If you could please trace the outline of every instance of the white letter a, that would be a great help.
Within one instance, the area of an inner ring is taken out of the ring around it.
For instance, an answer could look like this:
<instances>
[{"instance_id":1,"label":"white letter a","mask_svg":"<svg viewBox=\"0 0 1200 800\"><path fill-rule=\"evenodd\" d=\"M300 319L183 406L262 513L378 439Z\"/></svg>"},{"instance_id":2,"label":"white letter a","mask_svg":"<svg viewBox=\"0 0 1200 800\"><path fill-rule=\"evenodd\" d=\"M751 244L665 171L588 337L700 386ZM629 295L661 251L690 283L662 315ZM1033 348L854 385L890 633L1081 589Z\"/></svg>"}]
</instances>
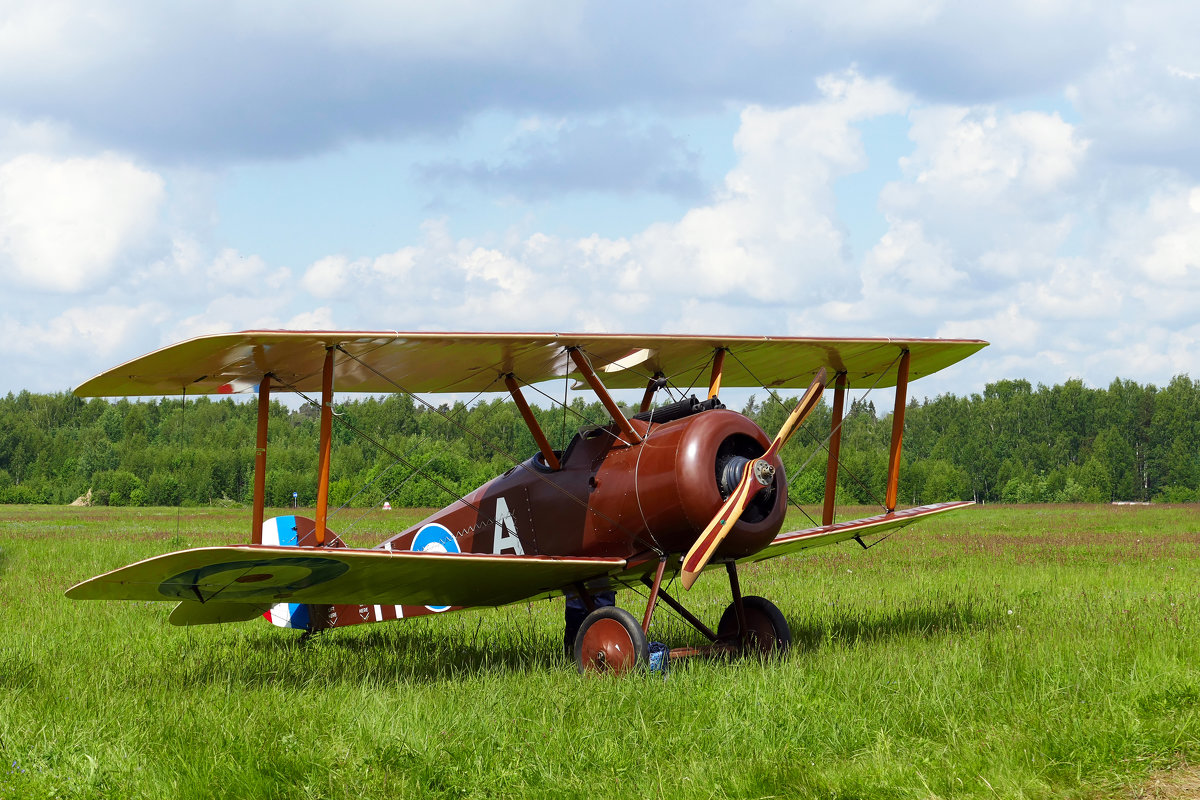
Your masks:
<instances>
[{"instance_id":1,"label":"white letter a","mask_svg":"<svg viewBox=\"0 0 1200 800\"><path fill-rule=\"evenodd\" d=\"M516 536L515 525L506 502L503 497L498 497L496 504L493 554L499 555L506 549L512 549L516 555L525 555L520 539ZM514 528L510 534L506 521Z\"/></svg>"}]
</instances>

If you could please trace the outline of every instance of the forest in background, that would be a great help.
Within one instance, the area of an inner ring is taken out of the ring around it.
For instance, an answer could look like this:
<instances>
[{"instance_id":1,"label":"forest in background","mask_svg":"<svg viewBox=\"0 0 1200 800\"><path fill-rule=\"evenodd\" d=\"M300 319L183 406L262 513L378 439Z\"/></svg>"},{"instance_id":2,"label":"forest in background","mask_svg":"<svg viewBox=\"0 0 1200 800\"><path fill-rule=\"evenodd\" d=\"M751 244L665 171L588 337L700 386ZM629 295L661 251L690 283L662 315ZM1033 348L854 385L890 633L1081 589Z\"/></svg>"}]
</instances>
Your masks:
<instances>
[{"instance_id":1,"label":"forest in background","mask_svg":"<svg viewBox=\"0 0 1200 800\"><path fill-rule=\"evenodd\" d=\"M1200 501L1200 382L1178 375L1164 388L1116 379L1105 389L1091 389L1076 379L1050 387L1014 379L988 384L982 394L911 400L906 410L900 502L918 504L959 499L1008 502ZM69 503L90 491L93 504L175 506L251 502L257 405L230 399L84 400L67 393L41 394L23 392L0 399L0 503ZM339 424L335 423L330 496L331 504L369 507L387 501L396 506L443 506L536 452L536 446L512 402L505 400L431 407L403 395L353 399L338 404ZM270 412L267 504L278 507L315 504L318 410L308 405L295 410L273 401ZM844 422L838 502L883 505L892 413L879 413L868 399L849 401ZM793 500L816 503L823 495L831 407L825 401L782 452ZM556 447L562 447L580 427L608 421L601 405L576 398L568 408L533 409ZM754 396L742 410L773 436L791 410L774 399Z\"/></svg>"}]
</instances>

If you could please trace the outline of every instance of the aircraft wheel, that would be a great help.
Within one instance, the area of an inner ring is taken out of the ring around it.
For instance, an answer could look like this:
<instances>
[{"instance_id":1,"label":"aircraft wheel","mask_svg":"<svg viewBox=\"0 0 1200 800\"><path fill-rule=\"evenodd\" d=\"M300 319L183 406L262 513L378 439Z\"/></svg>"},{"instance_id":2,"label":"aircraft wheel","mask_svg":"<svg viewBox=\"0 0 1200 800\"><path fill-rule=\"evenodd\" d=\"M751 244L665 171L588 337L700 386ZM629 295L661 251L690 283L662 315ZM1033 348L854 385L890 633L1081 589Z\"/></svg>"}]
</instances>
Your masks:
<instances>
[{"instance_id":1,"label":"aircraft wheel","mask_svg":"<svg viewBox=\"0 0 1200 800\"><path fill-rule=\"evenodd\" d=\"M614 606L597 608L585 618L575 639L574 656L579 672L609 672L619 675L649 661L648 642L640 624L630 612Z\"/></svg>"},{"instance_id":2,"label":"aircraft wheel","mask_svg":"<svg viewBox=\"0 0 1200 800\"><path fill-rule=\"evenodd\" d=\"M789 626L780 610L770 601L758 596L744 596L743 603L747 628L741 646L744 653L756 653L764 657L783 654L791 645L791 634ZM719 639L730 640L736 639L738 632L738 620L735 606L731 603L724 612L719 623L717 633Z\"/></svg>"}]
</instances>

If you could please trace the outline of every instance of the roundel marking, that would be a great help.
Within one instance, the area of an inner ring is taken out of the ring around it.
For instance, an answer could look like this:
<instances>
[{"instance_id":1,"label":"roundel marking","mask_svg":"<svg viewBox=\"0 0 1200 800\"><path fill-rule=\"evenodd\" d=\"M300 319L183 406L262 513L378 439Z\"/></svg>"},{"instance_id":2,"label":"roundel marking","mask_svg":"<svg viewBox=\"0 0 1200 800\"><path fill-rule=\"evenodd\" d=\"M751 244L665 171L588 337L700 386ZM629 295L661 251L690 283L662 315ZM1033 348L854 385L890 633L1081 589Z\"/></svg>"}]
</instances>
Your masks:
<instances>
[{"instance_id":1,"label":"roundel marking","mask_svg":"<svg viewBox=\"0 0 1200 800\"><path fill-rule=\"evenodd\" d=\"M420 552L461 553L460 548L455 538L448 528L438 523L430 523L421 528L412 541L410 550Z\"/></svg>"},{"instance_id":2,"label":"roundel marking","mask_svg":"<svg viewBox=\"0 0 1200 800\"><path fill-rule=\"evenodd\" d=\"M330 558L298 556L274 559L241 560L208 565L188 570L160 582L159 591L165 597L205 602L219 595L222 601L235 601L243 599L266 599L272 596L278 597L333 580L349 570L347 563Z\"/></svg>"},{"instance_id":3,"label":"roundel marking","mask_svg":"<svg viewBox=\"0 0 1200 800\"><path fill-rule=\"evenodd\" d=\"M430 523L421 528L412 541L410 550L420 552L453 553L460 553L461 550L455 538L449 529L438 523ZM426 608L434 612L440 612L449 609L449 605L439 606L427 605Z\"/></svg>"}]
</instances>

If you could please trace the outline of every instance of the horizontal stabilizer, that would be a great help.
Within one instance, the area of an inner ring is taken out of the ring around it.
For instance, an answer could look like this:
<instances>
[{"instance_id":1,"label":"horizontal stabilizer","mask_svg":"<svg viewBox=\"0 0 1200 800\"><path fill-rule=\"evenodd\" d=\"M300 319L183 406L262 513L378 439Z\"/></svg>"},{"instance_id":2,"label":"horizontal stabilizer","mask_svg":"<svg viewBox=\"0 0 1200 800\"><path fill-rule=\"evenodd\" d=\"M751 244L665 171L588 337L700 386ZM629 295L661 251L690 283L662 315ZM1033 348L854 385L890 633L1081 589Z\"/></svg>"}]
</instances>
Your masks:
<instances>
[{"instance_id":1,"label":"horizontal stabilizer","mask_svg":"<svg viewBox=\"0 0 1200 800\"><path fill-rule=\"evenodd\" d=\"M270 605L265 603L240 603L218 602L201 603L196 601L185 600L180 602L172 612L169 618L170 624L178 626L188 626L237 622L259 618L270 609Z\"/></svg>"},{"instance_id":2,"label":"horizontal stabilizer","mask_svg":"<svg viewBox=\"0 0 1200 800\"><path fill-rule=\"evenodd\" d=\"M620 571L626 564L625 559L441 553L354 549L301 548L258 545L239 545L178 551L138 562L77 584L65 593L71 599L112 599L258 605L268 607L276 603L496 606L531 598L559 594L565 586Z\"/></svg>"}]
</instances>

